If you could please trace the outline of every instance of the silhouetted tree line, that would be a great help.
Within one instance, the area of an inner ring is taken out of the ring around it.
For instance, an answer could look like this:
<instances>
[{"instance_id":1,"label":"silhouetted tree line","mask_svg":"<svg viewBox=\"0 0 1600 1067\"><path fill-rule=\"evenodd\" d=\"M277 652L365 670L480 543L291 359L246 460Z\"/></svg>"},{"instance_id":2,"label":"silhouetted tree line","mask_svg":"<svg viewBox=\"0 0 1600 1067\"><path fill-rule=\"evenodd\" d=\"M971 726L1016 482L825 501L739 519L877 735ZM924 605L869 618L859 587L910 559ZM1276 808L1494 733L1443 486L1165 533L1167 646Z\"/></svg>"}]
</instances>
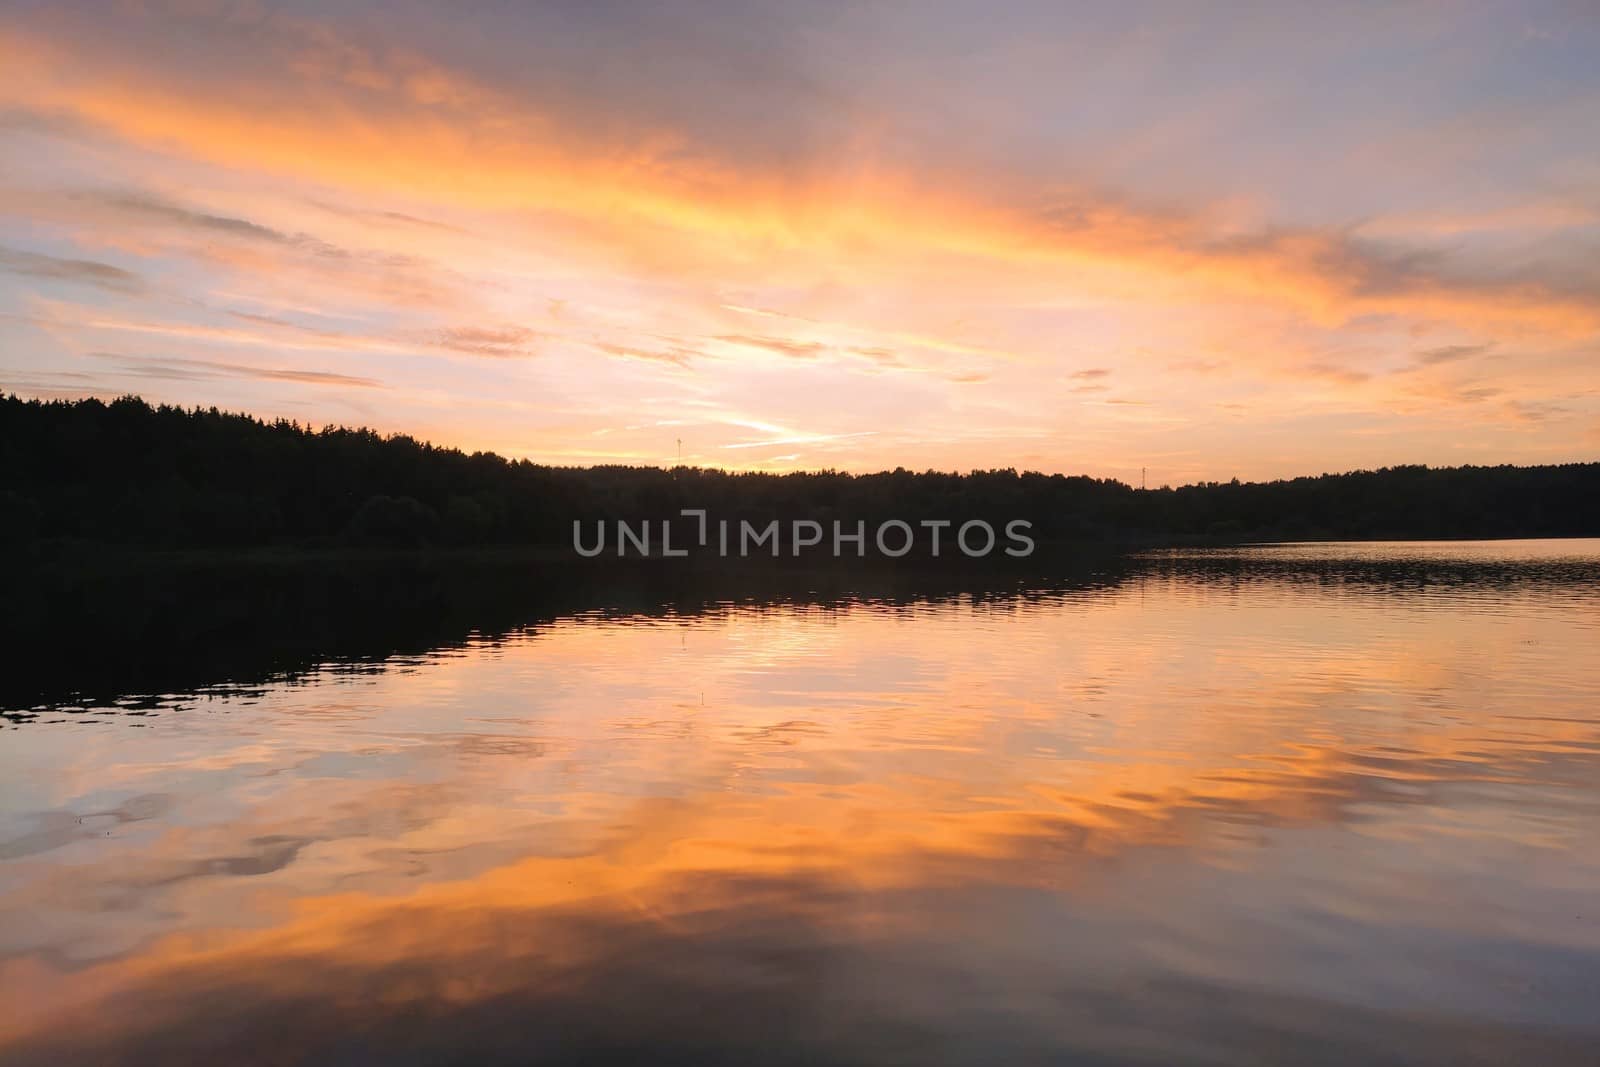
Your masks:
<instances>
[{"instance_id":1,"label":"silhouetted tree line","mask_svg":"<svg viewBox=\"0 0 1600 1067\"><path fill-rule=\"evenodd\" d=\"M1600 463L1529 467L1402 467L1261 483L1211 483L1143 491L1114 480L997 469L960 473L896 471L854 476L834 471L776 474L624 466L556 467L445 448L362 429L310 427L206 409L154 407L137 398L47 402L0 397L0 505L5 540L16 543L80 541L165 548L294 545L469 546L499 544L571 544L573 520L659 521L693 507L734 523L805 518L875 525L888 519L1031 520L1038 540L1126 543L1327 538L1557 536L1600 535Z\"/></svg>"}]
</instances>

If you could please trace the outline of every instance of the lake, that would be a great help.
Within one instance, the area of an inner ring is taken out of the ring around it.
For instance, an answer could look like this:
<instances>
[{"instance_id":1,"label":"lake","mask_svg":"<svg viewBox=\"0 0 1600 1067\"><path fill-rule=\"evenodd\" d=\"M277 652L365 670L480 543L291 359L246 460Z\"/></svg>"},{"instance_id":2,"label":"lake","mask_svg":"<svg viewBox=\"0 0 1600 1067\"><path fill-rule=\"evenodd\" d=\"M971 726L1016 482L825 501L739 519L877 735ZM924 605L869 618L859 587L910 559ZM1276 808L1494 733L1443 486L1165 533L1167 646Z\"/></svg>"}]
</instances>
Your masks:
<instances>
[{"instance_id":1,"label":"lake","mask_svg":"<svg viewBox=\"0 0 1600 1067\"><path fill-rule=\"evenodd\" d=\"M1600 1027L1600 540L1534 542L1315 544L1150 553L1062 580L1011 574L977 588L809 589L633 607L596 595L523 620L345 656L339 649L167 690L15 698L0 736L0 1063L303 1063L1349 1063L1594 1063ZM49 636L86 665L101 654L93 633Z\"/></svg>"}]
</instances>

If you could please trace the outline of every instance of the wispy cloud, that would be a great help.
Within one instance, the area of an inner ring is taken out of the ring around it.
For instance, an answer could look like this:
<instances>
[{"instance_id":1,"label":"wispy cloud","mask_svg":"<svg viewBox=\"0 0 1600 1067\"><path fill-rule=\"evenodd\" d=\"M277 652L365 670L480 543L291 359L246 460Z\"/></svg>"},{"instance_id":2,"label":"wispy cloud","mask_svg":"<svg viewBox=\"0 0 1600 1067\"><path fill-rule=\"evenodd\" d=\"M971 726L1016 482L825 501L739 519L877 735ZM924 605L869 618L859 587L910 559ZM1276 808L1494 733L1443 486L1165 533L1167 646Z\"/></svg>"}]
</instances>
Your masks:
<instances>
[{"instance_id":1,"label":"wispy cloud","mask_svg":"<svg viewBox=\"0 0 1600 1067\"><path fill-rule=\"evenodd\" d=\"M1373 375L1366 371L1328 362L1315 362L1304 365L1301 370L1306 376L1353 385L1369 381Z\"/></svg>"},{"instance_id":2,"label":"wispy cloud","mask_svg":"<svg viewBox=\"0 0 1600 1067\"><path fill-rule=\"evenodd\" d=\"M124 371L138 376L183 381L195 381L225 377L368 389L382 387L383 383L373 378L323 371L288 368L251 366L203 360L155 358L107 352L94 352L91 356L119 363Z\"/></svg>"},{"instance_id":3,"label":"wispy cloud","mask_svg":"<svg viewBox=\"0 0 1600 1067\"><path fill-rule=\"evenodd\" d=\"M245 219L217 215L191 210L145 192L84 191L71 194L75 200L96 202L103 206L170 226L275 243L292 243L298 239Z\"/></svg>"},{"instance_id":4,"label":"wispy cloud","mask_svg":"<svg viewBox=\"0 0 1600 1067\"><path fill-rule=\"evenodd\" d=\"M828 350L828 346L818 342L793 340L781 337L745 334L725 334L713 338L722 343L758 349L797 359L814 359Z\"/></svg>"},{"instance_id":5,"label":"wispy cloud","mask_svg":"<svg viewBox=\"0 0 1600 1067\"><path fill-rule=\"evenodd\" d=\"M137 293L145 290L145 282L139 275L131 271L98 261L70 258L61 258L44 254L0 246L0 272L42 280L71 282L91 286L118 293Z\"/></svg>"},{"instance_id":6,"label":"wispy cloud","mask_svg":"<svg viewBox=\"0 0 1600 1067\"><path fill-rule=\"evenodd\" d=\"M593 348L605 354L630 359L669 364L682 368L688 368L691 358L697 354L687 348L677 347L665 349L648 349L640 347L606 342L592 342Z\"/></svg>"},{"instance_id":7,"label":"wispy cloud","mask_svg":"<svg viewBox=\"0 0 1600 1067\"><path fill-rule=\"evenodd\" d=\"M811 445L874 436L877 431L862 431L862 432L827 434L802 434L786 437L781 437L758 441L741 442L724 444L719 447L726 449L740 449L783 446L802 444Z\"/></svg>"},{"instance_id":8,"label":"wispy cloud","mask_svg":"<svg viewBox=\"0 0 1600 1067\"><path fill-rule=\"evenodd\" d=\"M1415 354L1418 365L1429 366L1460 361L1488 352L1494 346L1490 344L1480 344L1470 345L1458 344L1437 347L1420 351Z\"/></svg>"},{"instance_id":9,"label":"wispy cloud","mask_svg":"<svg viewBox=\"0 0 1600 1067\"><path fill-rule=\"evenodd\" d=\"M513 358L531 355L530 345L539 337L533 330L517 326L457 326L441 330L424 338L427 343L449 350L466 354L499 358Z\"/></svg>"}]
</instances>

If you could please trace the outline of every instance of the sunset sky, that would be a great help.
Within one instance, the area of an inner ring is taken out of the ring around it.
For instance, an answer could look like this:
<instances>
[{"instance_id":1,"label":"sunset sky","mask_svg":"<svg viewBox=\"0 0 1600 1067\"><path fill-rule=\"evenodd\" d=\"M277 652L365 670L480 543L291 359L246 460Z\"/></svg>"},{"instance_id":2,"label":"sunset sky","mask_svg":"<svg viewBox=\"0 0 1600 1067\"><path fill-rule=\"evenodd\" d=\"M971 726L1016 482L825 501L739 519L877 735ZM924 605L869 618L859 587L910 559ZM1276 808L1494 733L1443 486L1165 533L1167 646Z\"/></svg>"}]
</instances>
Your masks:
<instances>
[{"instance_id":1,"label":"sunset sky","mask_svg":"<svg viewBox=\"0 0 1600 1067\"><path fill-rule=\"evenodd\" d=\"M1282 476L1402 463L1550 462L1600 459L1600 8L1593 4L1246 5L891 3L385 3L0 3L0 390L41 397L138 395L317 423L359 424L550 463L674 463L743 468L1013 467L1165 482Z\"/></svg>"}]
</instances>

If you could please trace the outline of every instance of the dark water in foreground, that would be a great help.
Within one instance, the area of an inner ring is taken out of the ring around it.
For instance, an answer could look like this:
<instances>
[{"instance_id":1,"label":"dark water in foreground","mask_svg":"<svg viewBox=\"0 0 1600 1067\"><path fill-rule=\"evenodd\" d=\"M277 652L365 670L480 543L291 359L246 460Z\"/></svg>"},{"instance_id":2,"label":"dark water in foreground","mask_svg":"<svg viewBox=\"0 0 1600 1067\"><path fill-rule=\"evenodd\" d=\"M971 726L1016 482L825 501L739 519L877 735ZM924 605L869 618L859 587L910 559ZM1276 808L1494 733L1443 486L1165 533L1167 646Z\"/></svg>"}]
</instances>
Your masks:
<instances>
[{"instance_id":1,"label":"dark water in foreground","mask_svg":"<svg viewBox=\"0 0 1600 1067\"><path fill-rule=\"evenodd\" d=\"M386 659L371 656L179 692L11 705L0 750L0 1063L883 1063L1596 1062L1600 1019L1600 541L1292 546L1148 557L1076 583L1011 582L1008 589L867 598L803 595L634 613L576 611Z\"/></svg>"}]
</instances>

